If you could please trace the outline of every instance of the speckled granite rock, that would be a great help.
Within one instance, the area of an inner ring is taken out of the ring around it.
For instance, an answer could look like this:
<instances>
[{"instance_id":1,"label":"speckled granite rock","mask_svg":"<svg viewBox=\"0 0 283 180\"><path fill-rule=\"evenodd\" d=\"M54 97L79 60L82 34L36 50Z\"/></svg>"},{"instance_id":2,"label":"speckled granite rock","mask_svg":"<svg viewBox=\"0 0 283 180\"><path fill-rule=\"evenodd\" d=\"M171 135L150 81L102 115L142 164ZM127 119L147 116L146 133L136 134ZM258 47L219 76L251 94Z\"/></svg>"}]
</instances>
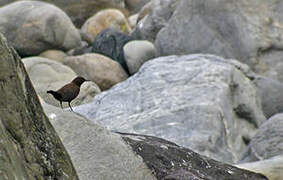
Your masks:
<instances>
[{"instance_id":1,"label":"speckled granite rock","mask_svg":"<svg viewBox=\"0 0 283 180\"><path fill-rule=\"evenodd\" d=\"M160 57L146 62L137 73L132 76L125 81L98 95L94 99L92 103L75 107L76 111L86 116L93 121L114 130L135 133L150 135L161 137L193 150L199 153L224 162L238 162L241 158L247 147L247 143L255 134L258 126L264 122L265 118L262 111L260 100L257 90L250 78L241 70L248 67L235 60L227 60L217 56L198 54L193 55Z\"/></svg>"}]
</instances>

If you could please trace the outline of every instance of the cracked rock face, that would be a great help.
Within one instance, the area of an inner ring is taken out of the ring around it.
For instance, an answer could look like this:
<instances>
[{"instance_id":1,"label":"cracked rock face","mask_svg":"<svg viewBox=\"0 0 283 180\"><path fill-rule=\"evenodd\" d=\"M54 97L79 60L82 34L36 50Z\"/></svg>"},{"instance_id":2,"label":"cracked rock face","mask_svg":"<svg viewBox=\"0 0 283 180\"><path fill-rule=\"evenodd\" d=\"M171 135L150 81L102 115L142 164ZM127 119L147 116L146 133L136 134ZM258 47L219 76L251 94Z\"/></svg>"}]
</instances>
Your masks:
<instances>
[{"instance_id":1,"label":"cracked rock face","mask_svg":"<svg viewBox=\"0 0 283 180\"><path fill-rule=\"evenodd\" d=\"M43 111L31 82L19 57L14 50L7 45L7 42L1 33L0 35L0 94L0 179L4 180L25 179L33 180L44 179L77 180L78 178L68 154L52 126Z\"/></svg>"},{"instance_id":2,"label":"cracked rock face","mask_svg":"<svg viewBox=\"0 0 283 180\"><path fill-rule=\"evenodd\" d=\"M92 103L75 107L76 111L86 116L93 121L114 130L122 132L129 132L156 136L161 137L213 158L226 162L237 162L246 148L246 144L255 133L257 128L265 119L256 89L244 71L248 67L238 62L231 60L226 60L217 56L196 54L197 55L160 57L145 63L139 71L133 76L109 90L97 95Z\"/></svg>"}]
</instances>

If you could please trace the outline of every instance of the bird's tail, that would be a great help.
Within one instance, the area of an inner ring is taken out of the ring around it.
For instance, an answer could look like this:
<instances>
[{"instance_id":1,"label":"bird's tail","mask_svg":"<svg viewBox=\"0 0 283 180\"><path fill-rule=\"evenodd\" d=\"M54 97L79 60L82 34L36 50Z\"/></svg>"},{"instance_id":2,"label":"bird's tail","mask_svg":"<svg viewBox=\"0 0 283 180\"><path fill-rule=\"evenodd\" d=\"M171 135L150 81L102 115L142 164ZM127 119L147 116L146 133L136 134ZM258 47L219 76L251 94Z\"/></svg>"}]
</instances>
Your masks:
<instances>
[{"instance_id":1,"label":"bird's tail","mask_svg":"<svg viewBox=\"0 0 283 180\"><path fill-rule=\"evenodd\" d=\"M61 94L60 94L57 92L52 90L48 90L47 93L51 94L55 97L53 98L60 99L62 98Z\"/></svg>"},{"instance_id":2,"label":"bird's tail","mask_svg":"<svg viewBox=\"0 0 283 180\"><path fill-rule=\"evenodd\" d=\"M52 90L48 90L47 93L51 94L55 91Z\"/></svg>"}]
</instances>

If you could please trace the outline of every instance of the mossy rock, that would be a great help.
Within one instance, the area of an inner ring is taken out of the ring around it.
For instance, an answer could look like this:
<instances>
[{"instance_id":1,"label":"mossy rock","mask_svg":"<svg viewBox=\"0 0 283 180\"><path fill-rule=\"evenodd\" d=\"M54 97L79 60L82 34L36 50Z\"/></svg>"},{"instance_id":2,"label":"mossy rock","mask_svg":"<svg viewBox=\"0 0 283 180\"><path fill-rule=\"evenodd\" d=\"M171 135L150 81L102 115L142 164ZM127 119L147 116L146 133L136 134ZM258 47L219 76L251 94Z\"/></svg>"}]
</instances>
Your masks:
<instances>
[{"instance_id":1,"label":"mossy rock","mask_svg":"<svg viewBox=\"0 0 283 180\"><path fill-rule=\"evenodd\" d=\"M78 178L69 156L55 131L44 113L38 98L23 65L14 49L8 46L6 39L0 34L0 87L1 91L0 96L0 169L0 179L7 179L11 180L16 179L42 180L46 179L75 180Z\"/></svg>"}]
</instances>

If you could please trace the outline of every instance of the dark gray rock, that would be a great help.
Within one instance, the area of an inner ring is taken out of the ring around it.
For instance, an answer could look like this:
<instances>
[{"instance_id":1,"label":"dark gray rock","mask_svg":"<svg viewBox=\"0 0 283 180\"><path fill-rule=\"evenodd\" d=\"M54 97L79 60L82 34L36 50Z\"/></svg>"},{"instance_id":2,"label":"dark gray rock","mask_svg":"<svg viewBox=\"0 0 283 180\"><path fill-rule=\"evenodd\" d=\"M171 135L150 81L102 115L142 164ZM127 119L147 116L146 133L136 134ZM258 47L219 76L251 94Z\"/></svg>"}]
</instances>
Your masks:
<instances>
[{"instance_id":1,"label":"dark gray rock","mask_svg":"<svg viewBox=\"0 0 283 180\"><path fill-rule=\"evenodd\" d=\"M74 26L68 16L61 10L55 6L50 4L38 1L18 1L0 8L0 31L5 35L8 40L21 56L26 56L37 55L46 50L51 49L58 49L66 51L74 48L80 45L81 39L79 32Z\"/></svg>"},{"instance_id":2,"label":"dark gray rock","mask_svg":"<svg viewBox=\"0 0 283 180\"><path fill-rule=\"evenodd\" d=\"M273 116L269 119L265 123L261 125L257 133L251 140L248 153L244 159L244 161L250 161L261 160L270 158L274 156L281 155L283 154L283 143L282 139L283 135L283 114L281 113L282 114L277 114Z\"/></svg>"},{"instance_id":3,"label":"dark gray rock","mask_svg":"<svg viewBox=\"0 0 283 180\"><path fill-rule=\"evenodd\" d=\"M109 57L115 61L117 61L124 69L128 74L129 72L125 59L123 50L123 46L128 42L132 40L133 40L132 37L125 34L114 29L108 28L102 31L96 36L92 46L92 52L98 53Z\"/></svg>"},{"instance_id":4,"label":"dark gray rock","mask_svg":"<svg viewBox=\"0 0 283 180\"><path fill-rule=\"evenodd\" d=\"M259 92L261 97L262 107L264 113L267 119L274 115L278 113L282 113L283 111L283 84L280 82L276 80L269 78L261 76L257 76L253 81L258 89Z\"/></svg>"},{"instance_id":5,"label":"dark gray rock","mask_svg":"<svg viewBox=\"0 0 283 180\"><path fill-rule=\"evenodd\" d=\"M94 99L92 103L75 107L75 111L80 113L86 116L93 121L118 131L145 134L164 138L183 146L188 147L202 154L222 161L231 162L236 162L242 157L242 153L246 151L246 144L249 140L256 132L257 127L265 120L262 110L260 100L255 87L248 76L249 70L247 66L233 60L226 60L218 56L195 54L197 55L160 57L146 62L137 73L125 81L98 95Z\"/></svg>"},{"instance_id":6,"label":"dark gray rock","mask_svg":"<svg viewBox=\"0 0 283 180\"><path fill-rule=\"evenodd\" d=\"M0 59L0 137L0 180L7 180L26 179L31 180L46 179L77 180L78 178L69 156L63 145L42 109L35 91L20 59L15 50L8 46L5 38L0 33L0 50L1 54Z\"/></svg>"},{"instance_id":7,"label":"dark gray rock","mask_svg":"<svg viewBox=\"0 0 283 180\"><path fill-rule=\"evenodd\" d=\"M153 172L158 179L167 180L213 180L217 179L226 180L237 180L241 179L254 180L268 180L265 176L234 167L230 165L219 162L200 155L188 149L179 146L173 143L156 137L132 134L124 133L120 133L125 142L127 142L132 148L134 152L143 158L143 160L147 165Z\"/></svg>"}]
</instances>

